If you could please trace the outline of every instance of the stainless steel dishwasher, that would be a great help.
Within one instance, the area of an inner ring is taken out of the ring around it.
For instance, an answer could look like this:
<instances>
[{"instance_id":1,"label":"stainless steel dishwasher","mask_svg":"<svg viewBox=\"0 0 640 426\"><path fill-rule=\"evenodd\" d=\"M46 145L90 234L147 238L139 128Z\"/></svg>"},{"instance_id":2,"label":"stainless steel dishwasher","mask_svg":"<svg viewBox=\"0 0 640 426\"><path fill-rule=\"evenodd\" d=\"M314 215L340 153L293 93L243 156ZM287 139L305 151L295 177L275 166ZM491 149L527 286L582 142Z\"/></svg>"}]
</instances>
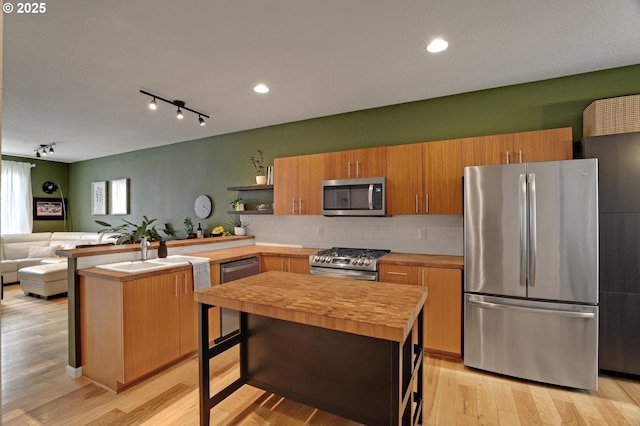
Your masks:
<instances>
[{"instance_id":1,"label":"stainless steel dishwasher","mask_svg":"<svg viewBox=\"0 0 640 426\"><path fill-rule=\"evenodd\" d=\"M232 281L254 275L259 274L259 261L257 256L245 259L223 263L221 264L220 273L220 283L223 285ZM221 308L220 315L221 339L239 330L239 312L231 309Z\"/></svg>"}]
</instances>

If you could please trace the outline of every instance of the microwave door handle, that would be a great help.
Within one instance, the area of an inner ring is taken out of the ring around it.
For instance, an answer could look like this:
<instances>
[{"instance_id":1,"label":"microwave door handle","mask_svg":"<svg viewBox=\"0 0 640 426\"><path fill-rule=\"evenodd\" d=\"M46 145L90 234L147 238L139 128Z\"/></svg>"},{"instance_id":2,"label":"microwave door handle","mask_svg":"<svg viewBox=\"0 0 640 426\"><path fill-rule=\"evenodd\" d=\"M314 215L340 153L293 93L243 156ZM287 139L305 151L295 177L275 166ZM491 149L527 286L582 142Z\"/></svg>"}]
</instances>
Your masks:
<instances>
[{"instance_id":1,"label":"microwave door handle","mask_svg":"<svg viewBox=\"0 0 640 426\"><path fill-rule=\"evenodd\" d=\"M369 210L373 210L373 193L374 185L372 184L369 185L368 194L368 206Z\"/></svg>"}]
</instances>

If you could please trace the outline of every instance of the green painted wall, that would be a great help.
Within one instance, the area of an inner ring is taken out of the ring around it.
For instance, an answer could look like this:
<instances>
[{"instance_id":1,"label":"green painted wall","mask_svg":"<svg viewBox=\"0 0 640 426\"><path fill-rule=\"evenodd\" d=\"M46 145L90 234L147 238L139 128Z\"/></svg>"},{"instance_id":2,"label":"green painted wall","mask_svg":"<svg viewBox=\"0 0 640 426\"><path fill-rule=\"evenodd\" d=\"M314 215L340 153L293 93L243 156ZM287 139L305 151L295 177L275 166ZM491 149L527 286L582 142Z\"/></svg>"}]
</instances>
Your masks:
<instances>
[{"instance_id":1,"label":"green painted wall","mask_svg":"<svg viewBox=\"0 0 640 426\"><path fill-rule=\"evenodd\" d=\"M69 180L70 164L63 163L3 155L1 159L7 161L28 162L37 165L31 169L32 191L33 197L42 198L50 198L61 199L61 190L65 197L69 202ZM67 223L61 220L34 220L33 225L33 232L72 231L70 209ZM47 181L51 181L56 183L60 188L52 194L46 194L42 189L42 184Z\"/></svg>"},{"instance_id":2,"label":"green painted wall","mask_svg":"<svg viewBox=\"0 0 640 426\"><path fill-rule=\"evenodd\" d=\"M93 220L98 219L120 225L122 218L138 222L143 215L166 222L182 232L184 216L191 216L198 223L193 212L193 202L199 193L209 194L214 200L214 213L201 224L209 230L218 224L227 226L229 202L238 195L225 189L229 186L253 184L254 172L247 158L258 149L263 149L267 165L276 157L378 146L572 126L574 141L582 138L582 113L591 100L640 93L640 65L620 68L421 101L319 118L218 136L72 164L70 168L70 201L73 230L100 230ZM90 211L90 182L119 178L130 178L130 216L91 216ZM270 195L262 191L258 194L242 193L250 208Z\"/></svg>"}]
</instances>

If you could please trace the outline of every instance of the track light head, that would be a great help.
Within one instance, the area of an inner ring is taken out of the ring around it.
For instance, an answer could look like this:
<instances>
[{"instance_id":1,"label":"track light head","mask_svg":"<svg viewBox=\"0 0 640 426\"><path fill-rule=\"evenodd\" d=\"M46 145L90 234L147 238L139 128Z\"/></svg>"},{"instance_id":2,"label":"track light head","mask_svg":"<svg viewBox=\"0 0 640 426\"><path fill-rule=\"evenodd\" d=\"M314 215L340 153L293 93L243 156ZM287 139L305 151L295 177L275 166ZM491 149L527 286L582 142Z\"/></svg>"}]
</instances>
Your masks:
<instances>
[{"instance_id":1,"label":"track light head","mask_svg":"<svg viewBox=\"0 0 640 426\"><path fill-rule=\"evenodd\" d=\"M49 153L51 153L49 154L54 153L54 151L53 146L50 146L49 149Z\"/></svg>"},{"instance_id":2,"label":"track light head","mask_svg":"<svg viewBox=\"0 0 640 426\"><path fill-rule=\"evenodd\" d=\"M184 116L180 108L178 108L177 111L176 115L177 119L183 119Z\"/></svg>"},{"instance_id":3,"label":"track light head","mask_svg":"<svg viewBox=\"0 0 640 426\"><path fill-rule=\"evenodd\" d=\"M206 125L204 118L203 120L202 116L199 116L199 119L198 119L200 126L205 126L205 123Z\"/></svg>"},{"instance_id":4,"label":"track light head","mask_svg":"<svg viewBox=\"0 0 640 426\"><path fill-rule=\"evenodd\" d=\"M36 157L39 158L41 157L40 151L36 151Z\"/></svg>"},{"instance_id":5,"label":"track light head","mask_svg":"<svg viewBox=\"0 0 640 426\"><path fill-rule=\"evenodd\" d=\"M152 110L156 110L157 108L156 98L154 97L150 102L148 105L148 108Z\"/></svg>"}]
</instances>

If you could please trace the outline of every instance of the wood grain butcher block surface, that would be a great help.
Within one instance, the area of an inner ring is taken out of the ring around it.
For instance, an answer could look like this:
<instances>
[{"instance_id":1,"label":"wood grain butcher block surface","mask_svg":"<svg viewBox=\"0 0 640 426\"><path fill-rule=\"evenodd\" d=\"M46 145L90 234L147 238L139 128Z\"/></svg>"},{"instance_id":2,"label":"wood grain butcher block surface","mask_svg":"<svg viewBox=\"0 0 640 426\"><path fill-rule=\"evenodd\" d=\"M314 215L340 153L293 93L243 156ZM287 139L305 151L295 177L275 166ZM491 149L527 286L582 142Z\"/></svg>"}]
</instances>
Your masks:
<instances>
[{"instance_id":1,"label":"wood grain butcher block surface","mask_svg":"<svg viewBox=\"0 0 640 426\"><path fill-rule=\"evenodd\" d=\"M428 267L455 269L464 269L464 256L442 255L430 255L422 254L400 253L390 253L380 258L380 264L387 263L398 265Z\"/></svg>"},{"instance_id":2,"label":"wood grain butcher block surface","mask_svg":"<svg viewBox=\"0 0 640 426\"><path fill-rule=\"evenodd\" d=\"M275 271L274 270L196 292L195 297L197 302L293 322L382 339L403 342L410 331L419 313L427 298L427 290L417 286L361 281Z\"/></svg>"}]
</instances>

